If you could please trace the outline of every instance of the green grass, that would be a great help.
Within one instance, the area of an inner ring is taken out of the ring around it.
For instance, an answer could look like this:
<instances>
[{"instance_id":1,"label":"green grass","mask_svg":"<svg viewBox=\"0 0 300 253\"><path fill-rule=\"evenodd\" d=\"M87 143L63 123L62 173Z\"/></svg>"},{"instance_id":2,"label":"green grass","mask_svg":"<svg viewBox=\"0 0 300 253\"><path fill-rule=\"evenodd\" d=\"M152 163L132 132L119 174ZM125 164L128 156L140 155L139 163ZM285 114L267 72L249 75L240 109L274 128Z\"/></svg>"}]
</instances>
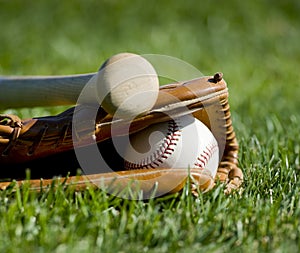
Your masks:
<instances>
[{"instance_id":1,"label":"green grass","mask_svg":"<svg viewBox=\"0 0 300 253\"><path fill-rule=\"evenodd\" d=\"M77 193L71 188L64 190L62 186L55 190L51 188L41 193L32 193L25 187L14 193L9 190L0 193L0 252L20 252L25 250L35 252L298 252L300 243L300 172L299 157L300 143L299 86L300 36L300 6L298 1L210 1L150 1L146 3L142 1L26 1L10 1L0 0L0 75L50 75L95 72L103 61L113 54L124 51L146 54L163 54L179 58L195 66L206 76L222 70L229 87L231 111L240 146L240 166L246 175L242 193L225 197L221 185L195 199L187 190L176 195L147 201L132 201L115 198L99 190L88 189ZM6 110L23 118L59 113L63 108L25 108L18 110Z\"/></svg>"}]
</instances>

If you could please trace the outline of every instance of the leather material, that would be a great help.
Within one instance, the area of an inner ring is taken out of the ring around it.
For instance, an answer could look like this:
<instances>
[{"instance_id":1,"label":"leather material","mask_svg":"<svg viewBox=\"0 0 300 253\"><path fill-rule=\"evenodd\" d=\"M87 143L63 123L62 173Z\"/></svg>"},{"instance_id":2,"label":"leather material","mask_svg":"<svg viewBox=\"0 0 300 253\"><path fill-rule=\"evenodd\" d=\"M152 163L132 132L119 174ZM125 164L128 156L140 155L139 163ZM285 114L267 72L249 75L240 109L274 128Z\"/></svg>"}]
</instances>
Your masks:
<instances>
[{"instance_id":1,"label":"leather material","mask_svg":"<svg viewBox=\"0 0 300 253\"><path fill-rule=\"evenodd\" d=\"M213 76L203 77L189 81L171 84L160 87L158 98L153 109L143 115L140 115L131 121L114 118L97 105L87 104L78 105L55 116L42 117L22 120L13 115L0 115L0 165L2 170L15 168L29 162L38 160L42 162L45 157L55 156L74 149L74 145L78 147L86 147L92 144L96 138L98 144L112 138L112 126L114 136L128 135L128 127L131 133L139 131L153 124L165 121L191 113L202 122L211 130L218 142L220 153L220 163L215 181L220 181L226 183L228 193L233 189L238 189L243 181L243 174L238 165L238 145L231 119L230 109L228 101L228 91L226 82L222 79L222 75L218 73ZM133 174L121 168L115 169L135 176L140 175L150 176L144 170ZM81 122L76 123L76 130L72 124L78 118ZM72 137L72 131L74 136L78 136L74 144ZM97 118L91 117L97 109ZM166 170L158 167L157 172ZM211 183L207 188L211 188Z\"/></svg>"}]
</instances>

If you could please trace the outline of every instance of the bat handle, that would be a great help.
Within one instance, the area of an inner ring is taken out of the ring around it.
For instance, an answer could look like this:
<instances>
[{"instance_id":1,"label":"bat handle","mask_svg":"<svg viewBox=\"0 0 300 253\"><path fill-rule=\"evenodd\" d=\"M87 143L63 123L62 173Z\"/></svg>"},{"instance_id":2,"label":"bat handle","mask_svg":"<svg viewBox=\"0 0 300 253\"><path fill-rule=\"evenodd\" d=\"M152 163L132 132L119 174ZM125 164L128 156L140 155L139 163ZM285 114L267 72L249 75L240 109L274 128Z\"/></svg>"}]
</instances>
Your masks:
<instances>
[{"instance_id":1,"label":"bat handle","mask_svg":"<svg viewBox=\"0 0 300 253\"><path fill-rule=\"evenodd\" d=\"M49 106L70 105L75 104L81 91L85 85L96 73L87 73L89 74L84 74L61 76L0 76L0 109L17 108L26 107Z\"/></svg>"}]
</instances>

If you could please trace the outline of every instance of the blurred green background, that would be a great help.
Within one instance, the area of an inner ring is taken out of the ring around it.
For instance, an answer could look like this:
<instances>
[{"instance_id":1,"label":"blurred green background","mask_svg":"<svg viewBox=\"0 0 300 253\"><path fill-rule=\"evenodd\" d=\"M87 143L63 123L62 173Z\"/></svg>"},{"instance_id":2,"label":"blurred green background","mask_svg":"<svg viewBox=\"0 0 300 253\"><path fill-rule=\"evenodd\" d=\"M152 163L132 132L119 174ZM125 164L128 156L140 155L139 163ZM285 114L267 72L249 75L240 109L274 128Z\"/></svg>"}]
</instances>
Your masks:
<instances>
[{"instance_id":1,"label":"blurred green background","mask_svg":"<svg viewBox=\"0 0 300 253\"><path fill-rule=\"evenodd\" d=\"M264 124L259 120L264 120L266 114L274 113L284 120L298 112L300 89L299 80L300 42L300 2L295 0L291 1L272 1L268 0L258 1L164 1L108 1L44 1L6 1L0 0L0 75L52 75L82 73L97 71L102 62L113 54L126 51L141 54L160 54L173 56L192 64L205 75L211 75L218 71L222 71L230 89L230 101L233 111L238 113L244 121L249 116L251 120ZM33 116L33 114L47 114L49 111L29 110L18 110L21 116Z\"/></svg>"},{"instance_id":2,"label":"blurred green background","mask_svg":"<svg viewBox=\"0 0 300 253\"><path fill-rule=\"evenodd\" d=\"M244 191L241 195L223 196L219 189L203 195L205 205L193 200L193 206L198 206L199 213L190 213L190 202L176 201L168 208L164 201L145 203L128 202L128 214L126 208L120 208L121 215L107 212L106 206L119 206L110 202L104 202L105 196L98 201L90 201L89 196L78 210L77 203L72 204L72 194L69 201L53 192L54 209L50 198L46 195L39 201L34 197L24 204L29 205L34 209L24 209L20 203L10 202L7 197L3 197L1 225L2 243L6 252L14 252L10 245L28 245L40 252L55 248L57 238L67 244L71 242L69 249L76 249L81 240L92 244L98 233L107 234L108 240L103 239L104 248L133 249L139 244L138 252L147 251L148 246L156 252L156 246L166 249L158 252L170 252L166 246L171 245L180 252L197 252L200 246L217 247L216 252L222 252L224 247L230 252L257 252L258 247L270 252L295 252L299 247L300 187L299 183L300 161L300 117L299 113L300 81L299 63L300 59L300 0L206 1L176 0L144 1L140 0L70 1L0 0L0 75L61 75L85 73L97 71L102 62L114 54L125 51L140 54L161 54L178 58L193 65L205 75L212 75L218 71L223 72L229 88L231 112L240 147L240 164L245 176ZM45 210L40 219L43 233L36 237L16 236L20 224L27 220L31 221L31 213L38 213ZM22 118L59 113L63 108L12 109L0 112L16 113ZM87 210L94 214L95 220L87 220ZM191 217L196 223L184 222ZM243 246L244 251L232 246ZM73 224L72 217L79 217ZM152 243L144 243L144 237ZM155 246L155 237L159 243Z\"/></svg>"}]
</instances>

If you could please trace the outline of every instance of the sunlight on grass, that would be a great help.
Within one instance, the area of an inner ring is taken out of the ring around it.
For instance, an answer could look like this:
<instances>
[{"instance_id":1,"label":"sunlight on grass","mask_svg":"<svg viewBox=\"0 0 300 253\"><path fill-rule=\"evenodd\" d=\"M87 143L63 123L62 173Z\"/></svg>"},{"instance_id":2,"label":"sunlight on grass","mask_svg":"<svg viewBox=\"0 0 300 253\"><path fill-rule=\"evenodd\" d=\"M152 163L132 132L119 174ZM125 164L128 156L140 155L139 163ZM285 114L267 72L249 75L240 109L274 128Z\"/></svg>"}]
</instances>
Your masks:
<instances>
[{"instance_id":1,"label":"sunlight on grass","mask_svg":"<svg viewBox=\"0 0 300 253\"><path fill-rule=\"evenodd\" d=\"M236 252L298 252L300 240L300 190L299 175L300 171L299 98L300 91L298 66L300 58L299 1L258 1L244 2L235 0L230 3L215 1L203 2L185 1L161 2L125 1L38 1L29 0L25 3L21 1L0 1L0 75L60 75L95 72L104 60L116 53L127 51L140 54L157 54L168 55L184 60L197 68L205 75L212 75L218 71L223 72L229 88L232 116L240 146L240 166L246 175L242 193L225 196L222 185L218 185L211 191L196 198L191 195L187 187L180 193L146 201L133 201L120 199L109 195L102 191L93 189L77 192L71 187L50 188L40 193L31 193L26 185L14 192L10 189L0 192L0 252L11 252L29 251L36 252ZM66 109L66 107L34 108L10 109L2 112L17 114L21 118L54 115ZM168 83L168 79L161 78L161 82Z\"/></svg>"}]
</instances>

